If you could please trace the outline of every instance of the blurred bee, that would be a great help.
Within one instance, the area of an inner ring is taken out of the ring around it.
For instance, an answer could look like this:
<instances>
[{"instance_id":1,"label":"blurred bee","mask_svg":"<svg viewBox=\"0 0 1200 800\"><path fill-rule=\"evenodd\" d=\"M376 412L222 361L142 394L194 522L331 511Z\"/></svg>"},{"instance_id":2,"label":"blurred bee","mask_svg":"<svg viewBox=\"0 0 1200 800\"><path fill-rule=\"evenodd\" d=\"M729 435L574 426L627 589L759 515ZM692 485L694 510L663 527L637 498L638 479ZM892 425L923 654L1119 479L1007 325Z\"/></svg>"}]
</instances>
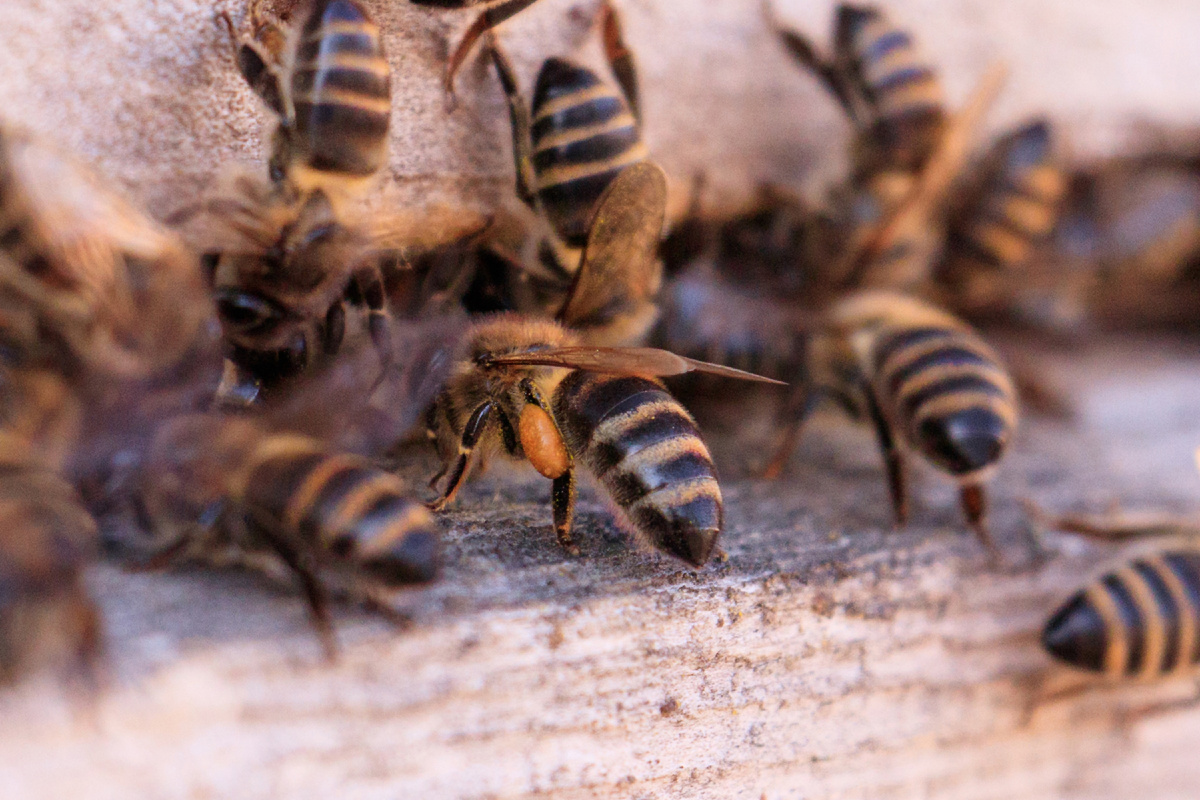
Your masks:
<instances>
[{"instance_id":1,"label":"blurred bee","mask_svg":"<svg viewBox=\"0 0 1200 800\"><path fill-rule=\"evenodd\" d=\"M945 209L950 188L965 166L970 139L999 90L1005 74L999 67L992 67L962 110L952 115L945 108L940 80L907 31L899 29L879 9L842 4L837 9L832 56L823 57L809 39L768 18L791 56L819 78L847 114L856 131L850 153L851 177L831 195L823 224L815 228L822 238L824 282L845 288L911 289L925 282L943 242Z\"/></svg>"},{"instance_id":2,"label":"blurred bee","mask_svg":"<svg viewBox=\"0 0 1200 800\"><path fill-rule=\"evenodd\" d=\"M393 249L449 241L480 224L471 214L422 217L416 214L375 214L365 219L352 214L348 201L363 194L370 180L387 162L392 83L379 29L355 0L314 0L286 34L271 22L258 19L258 4L251 8L254 36L237 39L237 63L242 76L279 119L271 143L267 180L248 174L233 175L225 189L199 206L186 208L172 216L180 224L202 212L205 225L196 242L208 255L217 310L228 345L230 361L220 392L221 399L235 404L249 402L311 366L319 357L337 354L347 333L347 305L366 309L366 326L384 364L389 360L386 297L381 269L381 253ZM232 21L222 16L232 35Z\"/></svg>"},{"instance_id":3,"label":"blurred bee","mask_svg":"<svg viewBox=\"0 0 1200 800\"><path fill-rule=\"evenodd\" d=\"M950 302L965 314L1005 305L1025 290L1021 283L1030 279L1028 266L1036 251L1047 243L1057 223L1062 202L1067 190L1068 178L1054 152L1050 122L1037 118L1007 133L995 143L975 173L974 188L965 192L959 210L951 215L946 253L937 269L934 280L946 292Z\"/></svg>"},{"instance_id":4,"label":"blurred bee","mask_svg":"<svg viewBox=\"0 0 1200 800\"><path fill-rule=\"evenodd\" d=\"M1194 518L1150 512L1121 513L1099 517L1088 515L1051 515L1028 503L1034 520L1042 526L1112 542L1150 538L1161 539L1133 557L1124 556L1115 568L1109 568L1069 597L1047 621L1042 636L1043 647L1055 658L1076 668L1104 674L1107 678L1149 680L1185 672L1200 662L1200 555L1193 544L1200 527Z\"/></svg>"},{"instance_id":5,"label":"blurred bee","mask_svg":"<svg viewBox=\"0 0 1200 800\"><path fill-rule=\"evenodd\" d=\"M1197 326L1196 308L1200 302L1200 170L1194 155L1147 150L1088 166L1074 172L1063 206L1062 219L1051 245L1050 264L1061 271L1073 268L1090 279L1086 288L1085 313L1098 323L1114 326Z\"/></svg>"},{"instance_id":6,"label":"blurred bee","mask_svg":"<svg viewBox=\"0 0 1200 800\"><path fill-rule=\"evenodd\" d=\"M1164 550L1129 562L1099 578L1071 596L1046 623L1042 637L1043 645L1052 656L1074 667L1103 674L1110 678L1136 678L1147 680L1187 671L1200 662L1200 632L1195 621L1200 617L1200 553L1184 550Z\"/></svg>"},{"instance_id":7,"label":"blurred bee","mask_svg":"<svg viewBox=\"0 0 1200 800\"><path fill-rule=\"evenodd\" d=\"M896 26L877 7L839 4L834 22L832 55L824 58L809 39L770 20L791 56L819 79L840 105L857 131L851 151L855 183L865 183L869 177L887 171L918 172L939 144L947 119L941 82L910 33Z\"/></svg>"},{"instance_id":8,"label":"blurred bee","mask_svg":"<svg viewBox=\"0 0 1200 800\"><path fill-rule=\"evenodd\" d=\"M107 471L110 459L122 449L137 449L162 417L194 406L216 385L215 331L199 265L178 242L82 167L39 142L32 133L0 124L0 507L6 520L0 542L0 672L8 679L50 661L88 668L100 650L100 619L83 586L81 572L97 553L97 527L76 487Z\"/></svg>"},{"instance_id":9,"label":"blurred bee","mask_svg":"<svg viewBox=\"0 0 1200 800\"><path fill-rule=\"evenodd\" d=\"M328 655L336 651L328 610L325 577L332 576L351 592L373 599L378 589L433 581L439 566L439 532L431 515L400 478L358 456L333 451L317 439L298 433L273 431L261 421L220 414L195 414L172 420L157 435L143 463L138 509L143 525L163 541L150 563L160 564L189 555L209 555L230 549L238 557L263 551L275 555L298 577Z\"/></svg>"},{"instance_id":10,"label":"blurred bee","mask_svg":"<svg viewBox=\"0 0 1200 800\"><path fill-rule=\"evenodd\" d=\"M625 53L614 8L603 5L606 52L620 82L620 91L610 88L591 70L556 57L545 61L538 75L531 108L526 109L513 69L493 39L489 50L508 99L519 198L536 216L536 220L502 219L489 235L486 247L500 262L501 293L513 296L506 305L523 312L560 305L580 265L580 251L587 239L599 198L621 172L647 159L647 151L639 130L636 79L631 60L626 70L618 70L615 60ZM658 277L654 277L650 291L657 290Z\"/></svg>"},{"instance_id":11,"label":"blurred bee","mask_svg":"<svg viewBox=\"0 0 1200 800\"><path fill-rule=\"evenodd\" d=\"M661 350L586 346L572 329L621 307L620 282L604 279L621 271L626 263L652 264L662 217L642 213L641 200L652 194L659 209L665 202L665 183L659 170L651 165L637 165L622 172L607 189L588 235L578 279L556 322L508 314L485 317L473 324L459 347L447 385L428 413L428 425L446 465L433 482L444 481L433 507L440 510L450 503L465 480L476 448L528 460L539 473L552 480L553 523L559 543L576 553L572 532L577 469L581 466L595 476L641 538L695 567L703 565L713 551L722 525L722 501L714 465L692 418L655 378L695 371L751 380L767 380L740 371L683 358Z\"/></svg>"},{"instance_id":12,"label":"blurred bee","mask_svg":"<svg viewBox=\"0 0 1200 800\"><path fill-rule=\"evenodd\" d=\"M913 450L960 483L961 504L968 522L989 549L995 550L986 528L984 482L1006 450L1017 424L1018 408L1013 383L996 353L966 324L942 310L913 298L884 292L863 292L846 298L831 309L822 328L811 337L807 361L810 379L789 410L795 415L767 472L769 476L778 476L796 443L803 423L819 401L828 396L856 417L871 420L884 457L895 517L899 525L907 522L908 510L904 449Z\"/></svg>"}]
</instances>

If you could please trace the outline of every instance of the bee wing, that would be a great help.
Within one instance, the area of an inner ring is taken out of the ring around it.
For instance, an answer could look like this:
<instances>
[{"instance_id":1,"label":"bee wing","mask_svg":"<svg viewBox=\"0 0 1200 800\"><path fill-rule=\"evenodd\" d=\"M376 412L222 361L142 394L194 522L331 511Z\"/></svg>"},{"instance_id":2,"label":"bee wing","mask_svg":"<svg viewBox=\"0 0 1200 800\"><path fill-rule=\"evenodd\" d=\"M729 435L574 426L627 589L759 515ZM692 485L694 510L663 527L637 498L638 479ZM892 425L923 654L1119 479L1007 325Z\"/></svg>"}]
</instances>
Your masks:
<instances>
[{"instance_id":1,"label":"bee wing","mask_svg":"<svg viewBox=\"0 0 1200 800\"><path fill-rule=\"evenodd\" d=\"M490 217L474 210L442 205L432 205L418 211L412 211L369 214L364 222L370 240L378 249L407 253L423 253L459 241L482 231L488 225Z\"/></svg>"},{"instance_id":2,"label":"bee wing","mask_svg":"<svg viewBox=\"0 0 1200 800\"><path fill-rule=\"evenodd\" d=\"M657 290L661 279L661 266L656 256L665 217L667 190L665 174L659 166L650 162L641 162L626 168L609 186L599 200L574 283L557 318L569 327L584 328L603 326L626 307L648 301Z\"/></svg>"},{"instance_id":3,"label":"bee wing","mask_svg":"<svg viewBox=\"0 0 1200 800\"><path fill-rule=\"evenodd\" d=\"M658 377L679 375L691 372L698 372L727 378L783 385L783 382L734 368L688 358L657 348L623 347L618 348L602 347L570 346L542 349L487 357L486 365L563 367L598 372L622 373Z\"/></svg>"}]
</instances>

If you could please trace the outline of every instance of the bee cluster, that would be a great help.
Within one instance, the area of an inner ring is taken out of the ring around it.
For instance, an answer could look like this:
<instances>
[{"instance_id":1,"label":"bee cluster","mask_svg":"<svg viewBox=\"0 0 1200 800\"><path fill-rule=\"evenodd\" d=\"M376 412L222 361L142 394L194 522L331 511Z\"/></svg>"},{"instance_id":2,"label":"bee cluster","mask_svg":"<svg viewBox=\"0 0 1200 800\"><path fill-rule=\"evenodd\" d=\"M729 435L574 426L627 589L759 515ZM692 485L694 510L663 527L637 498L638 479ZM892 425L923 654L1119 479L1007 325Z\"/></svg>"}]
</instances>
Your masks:
<instances>
[{"instance_id":1,"label":"bee cluster","mask_svg":"<svg viewBox=\"0 0 1200 800\"><path fill-rule=\"evenodd\" d=\"M379 29L357 0L309 0L285 24L251 2L245 22L218 16L234 41L236 68L276 119L265 170L226 174L220 187L157 223L68 159L14 126L0 125L1 505L9 521L0 531L0 671L7 680L52 662L90 669L101 652L101 623L80 579L110 518L136 525L142 567L213 555L266 556L295 576L328 652L335 651L328 599L333 590L371 602L387 589L435 581L440 559L437 513L451 503L477 463L496 456L525 461L551 482L551 515L558 542L571 553L578 479L588 473L634 537L696 569L718 556L724 509L715 463L695 419L662 380L694 372L706 380L780 384L780 442L764 473L782 474L808 415L827 398L875 430L897 523L907 521L907 459L917 455L958 484L964 518L990 551L985 488L1018 426L1018 392L1057 404L1036 375L1015 373L972 323L1029 322L1045 327L1195 323L1200 293L1200 150L1164 146L1083 168L1066 164L1047 120L1025 122L974 156L969 144L1001 81L993 70L960 110L947 107L938 76L907 32L876 7L839 6L830 53L768 17L782 47L839 102L853 125L849 174L818 200L767 187L758 206L731 219L706 218L700 179L688 217L668 225L666 177L643 142L637 72L615 7L603 1L597 24L613 80L561 57L544 61L529 103L492 28L536 1L412 0L420 5L484 8L446 61L445 90L477 44L492 64L508 102L519 207L485 219L452 213L439 220L359 212L356 204L386 163L392 83ZM1200 560L1179 550L1134 562L1082 591L1048 625L1046 645L1066 661L1113 675L1157 675L1200 662ZM380 459L423 422L442 464L428 502ZM1110 534L1113 525L1057 523Z\"/></svg>"}]
</instances>

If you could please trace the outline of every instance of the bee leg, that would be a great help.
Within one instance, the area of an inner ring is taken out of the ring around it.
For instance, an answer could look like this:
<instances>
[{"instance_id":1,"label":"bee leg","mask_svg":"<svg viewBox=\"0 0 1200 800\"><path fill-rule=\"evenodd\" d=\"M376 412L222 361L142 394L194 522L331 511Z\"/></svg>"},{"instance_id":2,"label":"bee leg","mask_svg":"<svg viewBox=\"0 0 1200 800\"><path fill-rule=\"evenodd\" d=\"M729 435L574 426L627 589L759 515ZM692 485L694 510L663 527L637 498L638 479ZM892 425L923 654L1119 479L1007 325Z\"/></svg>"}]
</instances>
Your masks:
<instances>
[{"instance_id":1,"label":"bee leg","mask_svg":"<svg viewBox=\"0 0 1200 800\"><path fill-rule=\"evenodd\" d=\"M489 37L488 47L508 102L512 134L517 194L524 203L536 211L538 204L534 190L535 182L532 155L532 126L528 110L521 95L513 68L493 37Z\"/></svg>"},{"instance_id":2,"label":"bee leg","mask_svg":"<svg viewBox=\"0 0 1200 800\"><path fill-rule=\"evenodd\" d=\"M336 661L338 653L338 643L333 628L329 605L329 594L324 584L317 573L312 557L306 548L298 547L286 537L271 532L270 528L260 525L254 525L255 529L261 533L273 550L296 576L304 593L311 621L316 631L326 658L330 662Z\"/></svg>"},{"instance_id":3,"label":"bee leg","mask_svg":"<svg viewBox=\"0 0 1200 800\"><path fill-rule=\"evenodd\" d=\"M640 101L640 93L635 62L632 54L625 43L618 14L610 0L605 0L601 7L601 21L605 54L611 69L619 84L632 113L639 126L641 125Z\"/></svg>"},{"instance_id":4,"label":"bee leg","mask_svg":"<svg viewBox=\"0 0 1200 800\"><path fill-rule=\"evenodd\" d=\"M390 316L387 309L387 299L382 274L377 264L357 272L355 279L352 283L356 288L348 295L352 298L360 298L367 309L368 317L367 321L368 331L381 363L380 382L391 364L393 354L390 332Z\"/></svg>"},{"instance_id":5,"label":"bee leg","mask_svg":"<svg viewBox=\"0 0 1200 800\"><path fill-rule=\"evenodd\" d=\"M334 355L339 351L344 339L345 331L345 308L342 302L338 302L331 306L326 316L322 330L322 342L325 353L329 355Z\"/></svg>"},{"instance_id":6,"label":"bee leg","mask_svg":"<svg viewBox=\"0 0 1200 800\"><path fill-rule=\"evenodd\" d=\"M576 483L573 470L570 469L552 481L552 507L555 531L558 542L571 556L580 556L580 548L573 542L572 531L573 519L576 494Z\"/></svg>"},{"instance_id":7,"label":"bee leg","mask_svg":"<svg viewBox=\"0 0 1200 800\"><path fill-rule=\"evenodd\" d=\"M992 538L986 524L986 498L985 491L982 485L977 483L963 483L960 489L960 502L967 520L972 529L993 560L998 560L1001 554L999 549Z\"/></svg>"},{"instance_id":8,"label":"bee leg","mask_svg":"<svg viewBox=\"0 0 1200 800\"><path fill-rule=\"evenodd\" d=\"M510 18L522 10L534 4L538 0L505 0L485 10L469 27L449 57L444 76L444 89L453 102L455 96L454 89L455 78L471 49L479 38L496 26Z\"/></svg>"},{"instance_id":9,"label":"bee leg","mask_svg":"<svg viewBox=\"0 0 1200 800\"><path fill-rule=\"evenodd\" d=\"M570 555L580 555L580 549L573 543L572 532L573 517L576 494L576 483L569 453L565 471L553 477L552 490L552 511L556 536L560 545L565 548ZM526 402L539 408L544 412L560 441L563 439L551 410L550 404L532 380L526 379L521 382L520 386ZM526 456L530 458L530 453L526 450ZM545 474L543 467L538 468ZM561 468L561 464L554 469ZM555 473L550 472L547 477Z\"/></svg>"},{"instance_id":10,"label":"bee leg","mask_svg":"<svg viewBox=\"0 0 1200 800\"><path fill-rule=\"evenodd\" d=\"M236 64L241 75L250 87L271 109L281 119L286 117L282 79L278 64L278 54L271 51L276 36L282 39L282 32L272 23L258 23L255 27L261 27L260 41L239 36L228 13L223 11L216 17L227 31L234 43ZM270 34L273 28L275 35Z\"/></svg>"},{"instance_id":11,"label":"bee leg","mask_svg":"<svg viewBox=\"0 0 1200 800\"><path fill-rule=\"evenodd\" d=\"M805 69L815 75L843 108L852 121L858 123L860 115L847 80L835 61L822 58L813 44L808 38L785 26L776 18L770 0L764 0L763 7L768 26L775 32L791 57Z\"/></svg>"},{"instance_id":12,"label":"bee leg","mask_svg":"<svg viewBox=\"0 0 1200 800\"><path fill-rule=\"evenodd\" d=\"M897 446L892 428L869 387L866 391L868 414L875 430L884 461L897 526L904 526L908 520L908 501L906 487L907 482L903 457Z\"/></svg>"},{"instance_id":13,"label":"bee leg","mask_svg":"<svg viewBox=\"0 0 1200 800\"><path fill-rule=\"evenodd\" d=\"M822 398L822 392L803 387L790 398L782 416L790 419L772 457L760 473L760 477L770 480L778 479L786 466L799 441L804 425Z\"/></svg>"},{"instance_id":14,"label":"bee leg","mask_svg":"<svg viewBox=\"0 0 1200 800\"><path fill-rule=\"evenodd\" d=\"M452 501L463 482L466 476L470 458L474 448L485 431L495 407L491 401L487 401L475 409L465 426L461 439L457 456L448 472L449 476L446 481L440 497L428 504L432 510L439 511Z\"/></svg>"}]
</instances>

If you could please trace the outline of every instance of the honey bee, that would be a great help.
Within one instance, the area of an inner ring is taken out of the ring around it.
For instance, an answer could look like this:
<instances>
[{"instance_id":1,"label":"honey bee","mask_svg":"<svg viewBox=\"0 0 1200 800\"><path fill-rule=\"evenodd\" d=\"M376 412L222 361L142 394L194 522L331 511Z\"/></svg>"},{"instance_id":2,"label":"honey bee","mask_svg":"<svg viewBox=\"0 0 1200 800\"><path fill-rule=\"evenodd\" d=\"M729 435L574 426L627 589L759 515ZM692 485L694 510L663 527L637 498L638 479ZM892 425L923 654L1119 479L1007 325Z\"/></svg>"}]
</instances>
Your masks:
<instances>
[{"instance_id":1,"label":"honey bee","mask_svg":"<svg viewBox=\"0 0 1200 800\"><path fill-rule=\"evenodd\" d=\"M996 354L974 330L952 315L915 298L884 292L862 292L840 301L830 311L824 324L810 339L807 361L809 381L791 407L795 415L767 472L777 477L796 443L803 421L821 399L829 397L856 416L871 421L883 453L895 516L899 525L908 521L908 507L904 450L913 450L960 483L961 505L969 523L988 548L995 550L986 528L984 482L1006 450L1017 424L1018 408L1013 382Z\"/></svg>"},{"instance_id":2,"label":"honey bee","mask_svg":"<svg viewBox=\"0 0 1200 800\"><path fill-rule=\"evenodd\" d=\"M408 245L423 246L451 240L480 224L473 215L374 214L368 219L354 215L348 206L387 162L392 82L379 28L355 0L314 0L286 35L272 22L258 19L258 5L251 7L254 36L237 38L237 64L245 80L277 117L268 165L268 179L236 173L218 195L172 216L180 224L200 214L206 223L196 242L208 255L217 310L228 346L230 361L220 398L236 405L239 398L252 401L340 349L347 331L347 305L366 309L365 325L386 369L388 312L381 266L381 253ZM222 16L232 35L232 21Z\"/></svg>"},{"instance_id":3,"label":"honey bee","mask_svg":"<svg viewBox=\"0 0 1200 800\"><path fill-rule=\"evenodd\" d=\"M945 107L941 82L908 32L894 25L879 9L842 4L836 12L833 54L824 58L810 40L768 18L790 54L821 81L847 114L856 131L851 150L851 176L830 196L827 222L816 229L823 237L825 282L846 289L910 290L926 282L944 240L944 220L949 190L965 166L971 139L1003 83L1004 69L995 65L986 73L964 107L952 115Z\"/></svg>"},{"instance_id":4,"label":"honey bee","mask_svg":"<svg viewBox=\"0 0 1200 800\"><path fill-rule=\"evenodd\" d=\"M824 58L809 39L770 20L791 56L821 81L855 126L856 135L852 149L852 161L857 183L866 183L867 177L886 171L918 172L938 145L947 119L941 82L909 32L897 26L877 7L839 4L834 22L832 55Z\"/></svg>"},{"instance_id":5,"label":"honey bee","mask_svg":"<svg viewBox=\"0 0 1200 800\"><path fill-rule=\"evenodd\" d=\"M1085 312L1094 321L1109 326L1196 326L1200 290L1197 265L1200 254L1200 173L1192 156L1149 150L1086 165L1073 172L1049 258L1052 267L1060 271L1072 270L1087 278Z\"/></svg>"},{"instance_id":6,"label":"honey bee","mask_svg":"<svg viewBox=\"0 0 1200 800\"><path fill-rule=\"evenodd\" d=\"M1067 190L1068 176L1054 154L1050 122L1037 118L1007 133L995 143L977 171L976 186L950 220L946 253L936 272L935 281L950 293L957 308L977 309L1006 303L1021 277L1028 279L1026 268L1038 247L1047 243L1057 223L1061 204Z\"/></svg>"},{"instance_id":7,"label":"honey bee","mask_svg":"<svg viewBox=\"0 0 1200 800\"><path fill-rule=\"evenodd\" d=\"M1169 549L1132 560L1108 572L1071 596L1047 621L1042 636L1043 647L1056 658L1079 669L1102 673L1110 678L1154 679L1187 671L1200 662L1200 636L1195 621L1200 613L1200 552Z\"/></svg>"},{"instance_id":8,"label":"honey bee","mask_svg":"<svg viewBox=\"0 0 1200 800\"><path fill-rule=\"evenodd\" d=\"M325 443L304 434L271 430L263 421L223 413L185 415L168 422L158 433L142 465L138 509L144 525L164 541L151 561L157 565L187 555L209 555L230 548L239 556L264 551L276 556L297 576L328 655L336 651L329 614L325 577L332 576L354 593L368 595L380 588L426 583L435 579L439 564L439 532L431 515L400 478L353 454L332 451Z\"/></svg>"},{"instance_id":9,"label":"honey bee","mask_svg":"<svg viewBox=\"0 0 1200 800\"><path fill-rule=\"evenodd\" d=\"M532 106L527 109L511 65L493 38L489 37L489 49L508 101L512 131L518 197L536 217L535 221L512 218L494 226L484 245L500 260L501 294L525 296L507 301L508 307L525 312L560 304L576 274L583 245L587 241L599 198L621 172L648 159L648 153L639 131L636 76L630 59L627 69L618 69L617 61L626 53L614 9L606 3L602 8L607 55L621 86L613 90L592 70L560 58L547 59L538 74ZM649 291L657 290L658 276L654 272Z\"/></svg>"},{"instance_id":10,"label":"honey bee","mask_svg":"<svg viewBox=\"0 0 1200 800\"><path fill-rule=\"evenodd\" d=\"M97 554L97 526L76 487L106 468L117 447L134 449L163 416L179 412L213 390L218 354L209 301L198 263L178 241L79 164L43 144L30 132L0 123L0 508L6 520L0 545L0 671L9 679L51 661L87 669L95 663L101 644L99 615L82 584L82 571Z\"/></svg>"},{"instance_id":11,"label":"honey bee","mask_svg":"<svg viewBox=\"0 0 1200 800\"><path fill-rule=\"evenodd\" d=\"M539 473L552 480L552 510L557 540L570 551L577 554L572 535L577 470L581 465L598 480L638 534L657 548L697 567L704 565L713 551L722 525L722 504L715 466L692 418L655 378L695 371L749 380L768 380L742 371L696 361L657 349L587 346L573 329L620 306L620 282L602 278L623 271L627 263L651 264L662 219L642 213L638 199L651 194L666 197L660 170L644 163L623 171L606 190L587 238L578 279L557 321L507 314L487 316L473 323L456 352L447 385L428 412L428 426L444 462L440 494L431 507L441 509L451 502L467 477L475 448L528 460Z\"/></svg>"}]
</instances>

